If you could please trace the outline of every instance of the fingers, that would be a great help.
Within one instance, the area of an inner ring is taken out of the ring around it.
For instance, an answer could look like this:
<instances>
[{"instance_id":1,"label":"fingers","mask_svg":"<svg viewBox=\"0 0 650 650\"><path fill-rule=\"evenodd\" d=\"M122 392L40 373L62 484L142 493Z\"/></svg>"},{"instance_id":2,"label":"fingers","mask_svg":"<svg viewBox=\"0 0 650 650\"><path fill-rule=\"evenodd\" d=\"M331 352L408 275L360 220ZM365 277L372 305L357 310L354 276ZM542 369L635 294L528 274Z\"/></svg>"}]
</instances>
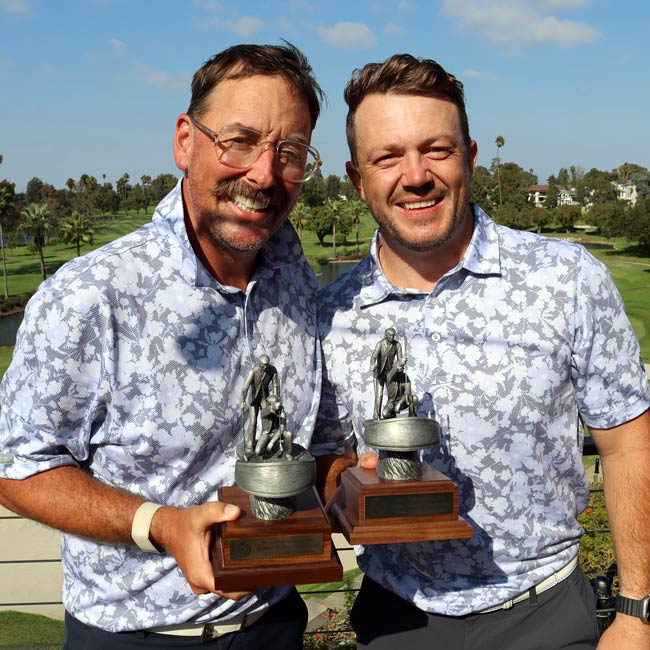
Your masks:
<instances>
[{"instance_id":1,"label":"fingers","mask_svg":"<svg viewBox=\"0 0 650 650\"><path fill-rule=\"evenodd\" d=\"M372 469L376 468L378 461L378 455L374 452L369 451L362 454L357 463L357 466L366 469Z\"/></svg>"},{"instance_id":2,"label":"fingers","mask_svg":"<svg viewBox=\"0 0 650 650\"><path fill-rule=\"evenodd\" d=\"M233 600L237 601L255 592L250 591L234 592L225 592L218 590L212 592L219 596Z\"/></svg>"},{"instance_id":3,"label":"fingers","mask_svg":"<svg viewBox=\"0 0 650 650\"><path fill-rule=\"evenodd\" d=\"M233 520L239 517L241 511L237 506L220 502L209 502L201 505L182 508L163 507L158 511L161 515L160 520L156 522L162 544L175 558L189 585L193 592L200 595L210 593L223 594L216 587L210 556L214 525L220 523ZM244 596L246 592L238 592L225 596L238 599Z\"/></svg>"}]
</instances>

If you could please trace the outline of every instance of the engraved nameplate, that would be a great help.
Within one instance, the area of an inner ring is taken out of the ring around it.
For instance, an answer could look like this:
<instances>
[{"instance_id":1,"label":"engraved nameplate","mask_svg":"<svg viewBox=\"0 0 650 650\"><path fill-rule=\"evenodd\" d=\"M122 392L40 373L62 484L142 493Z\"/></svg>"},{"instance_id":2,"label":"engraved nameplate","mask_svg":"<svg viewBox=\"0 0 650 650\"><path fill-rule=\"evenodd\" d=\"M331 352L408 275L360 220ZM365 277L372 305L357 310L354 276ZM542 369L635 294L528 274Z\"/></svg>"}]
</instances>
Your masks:
<instances>
[{"instance_id":1,"label":"engraved nameplate","mask_svg":"<svg viewBox=\"0 0 650 650\"><path fill-rule=\"evenodd\" d=\"M323 533L319 534L312 534L250 538L234 538L229 540L230 559L235 560L241 560L300 556L321 555L323 551Z\"/></svg>"},{"instance_id":2,"label":"engraved nameplate","mask_svg":"<svg viewBox=\"0 0 650 650\"><path fill-rule=\"evenodd\" d=\"M367 519L388 517L421 516L444 514L449 514L453 512L453 492L438 492L436 493L401 494L365 496L365 515Z\"/></svg>"}]
</instances>

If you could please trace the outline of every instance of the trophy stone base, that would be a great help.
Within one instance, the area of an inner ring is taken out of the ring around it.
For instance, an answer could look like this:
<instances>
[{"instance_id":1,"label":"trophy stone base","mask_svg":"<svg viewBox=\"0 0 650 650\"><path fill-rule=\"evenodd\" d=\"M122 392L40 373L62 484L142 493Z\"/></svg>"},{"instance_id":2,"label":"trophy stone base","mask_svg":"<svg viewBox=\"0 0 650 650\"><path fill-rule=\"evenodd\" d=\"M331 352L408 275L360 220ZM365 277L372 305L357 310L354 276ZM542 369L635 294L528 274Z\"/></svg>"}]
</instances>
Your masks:
<instances>
[{"instance_id":1,"label":"trophy stone base","mask_svg":"<svg viewBox=\"0 0 650 650\"><path fill-rule=\"evenodd\" d=\"M252 515L249 495L236 485L219 489L219 500L239 506L242 515L236 520L215 525L215 539L212 549L212 559L216 588L223 591L253 590L262 587L338 581L342 579L342 566L331 540L331 528L314 486L295 497L296 510L286 518L277 520L261 520Z\"/></svg>"},{"instance_id":2,"label":"trophy stone base","mask_svg":"<svg viewBox=\"0 0 650 650\"><path fill-rule=\"evenodd\" d=\"M344 535L351 544L376 544L466 538L472 537L472 528L458 513L458 488L452 481L436 470L425 465L419 479L397 481L384 479L378 476L375 471L356 467L345 470L341 477L341 500L332 507Z\"/></svg>"}]
</instances>

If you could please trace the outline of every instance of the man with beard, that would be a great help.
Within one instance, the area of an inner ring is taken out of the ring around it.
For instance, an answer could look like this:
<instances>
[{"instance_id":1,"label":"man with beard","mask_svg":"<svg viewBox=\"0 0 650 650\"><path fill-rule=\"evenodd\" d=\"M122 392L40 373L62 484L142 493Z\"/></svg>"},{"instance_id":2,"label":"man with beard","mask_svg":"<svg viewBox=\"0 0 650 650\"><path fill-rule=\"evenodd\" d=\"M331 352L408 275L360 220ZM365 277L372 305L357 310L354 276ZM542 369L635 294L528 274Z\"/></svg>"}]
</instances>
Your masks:
<instances>
[{"instance_id":1,"label":"man with beard","mask_svg":"<svg viewBox=\"0 0 650 650\"><path fill-rule=\"evenodd\" d=\"M418 648L453 650L555 650L562 648L614 650L650 648L648 613L650 586L650 482L646 476L650 453L650 392L635 336L607 269L580 246L498 226L468 196L478 148L469 135L462 84L435 62L403 54L356 71L346 88L348 140L351 156L347 173L380 226L367 258L319 295L319 326L325 361L323 395L312 448L331 469L343 465L323 454L341 454L371 465L361 433L374 408L368 393L372 380L366 359L388 324L409 341L409 375L414 394L425 397L442 429L440 446L422 453L423 459L458 484L460 513L474 527L471 539L374 545L358 549L358 562L366 575L350 617L361 649ZM598 642L593 591L576 562L582 529L576 519L587 505L589 490L582 462L583 422L589 427L601 457L609 517L621 581L616 619Z\"/></svg>"},{"instance_id":2,"label":"man with beard","mask_svg":"<svg viewBox=\"0 0 650 650\"><path fill-rule=\"evenodd\" d=\"M64 568L65 648L197 647L207 641L221 648L301 648L307 610L293 587L260 589L252 593L223 593L214 579L209 552L213 525L239 517L239 508L216 500L217 488L234 483L235 447L242 440L244 418L238 402L245 377L263 352L271 355L283 386L288 425L303 446L309 446L320 390L320 351L316 337L315 278L302 253L298 237L287 220L303 182L321 162L310 142L323 94L304 55L290 44L279 46L238 45L211 57L194 75L190 107L177 119L173 155L184 177L156 209L151 224L63 267L30 301L16 345L13 362L3 379L0 430L0 502L13 511L62 530L62 560Z\"/></svg>"}]
</instances>

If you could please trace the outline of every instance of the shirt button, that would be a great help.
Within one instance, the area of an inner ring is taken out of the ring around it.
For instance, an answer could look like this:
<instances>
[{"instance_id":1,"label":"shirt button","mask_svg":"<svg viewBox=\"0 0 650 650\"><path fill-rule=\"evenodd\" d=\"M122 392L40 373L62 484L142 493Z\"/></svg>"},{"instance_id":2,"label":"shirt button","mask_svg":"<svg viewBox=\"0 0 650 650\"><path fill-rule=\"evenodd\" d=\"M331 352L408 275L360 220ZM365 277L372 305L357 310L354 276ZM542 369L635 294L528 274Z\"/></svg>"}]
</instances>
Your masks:
<instances>
[{"instance_id":1,"label":"shirt button","mask_svg":"<svg viewBox=\"0 0 650 650\"><path fill-rule=\"evenodd\" d=\"M434 342L438 342L439 341L441 337L439 333L435 332L437 333L433 333L431 337Z\"/></svg>"}]
</instances>

